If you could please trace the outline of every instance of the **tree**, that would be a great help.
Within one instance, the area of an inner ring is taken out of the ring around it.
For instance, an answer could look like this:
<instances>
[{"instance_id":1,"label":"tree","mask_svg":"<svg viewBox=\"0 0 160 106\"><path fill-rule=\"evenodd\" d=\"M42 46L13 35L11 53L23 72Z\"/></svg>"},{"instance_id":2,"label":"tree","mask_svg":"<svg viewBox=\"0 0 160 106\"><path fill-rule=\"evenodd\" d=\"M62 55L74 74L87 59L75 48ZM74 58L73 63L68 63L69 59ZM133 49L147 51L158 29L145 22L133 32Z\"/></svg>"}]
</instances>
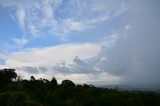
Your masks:
<instances>
[{"instance_id":1,"label":"tree","mask_svg":"<svg viewBox=\"0 0 160 106\"><path fill-rule=\"evenodd\" d=\"M51 84L53 86L57 86L57 84L58 86L57 81L55 77L52 77Z\"/></svg>"},{"instance_id":2,"label":"tree","mask_svg":"<svg viewBox=\"0 0 160 106\"><path fill-rule=\"evenodd\" d=\"M4 93L0 93L0 105L3 106L24 106L26 101L27 101L28 98L26 94L22 92L2 92Z\"/></svg>"},{"instance_id":3,"label":"tree","mask_svg":"<svg viewBox=\"0 0 160 106\"><path fill-rule=\"evenodd\" d=\"M30 79L31 81L35 81L36 80L34 76L31 76Z\"/></svg>"},{"instance_id":4,"label":"tree","mask_svg":"<svg viewBox=\"0 0 160 106\"><path fill-rule=\"evenodd\" d=\"M70 80L63 80L61 84L63 86L67 86L72 87L76 85Z\"/></svg>"},{"instance_id":5,"label":"tree","mask_svg":"<svg viewBox=\"0 0 160 106\"><path fill-rule=\"evenodd\" d=\"M15 71L15 69L1 69L0 72L0 84L2 85L6 85L11 82L12 82L13 79L16 79L17 75Z\"/></svg>"}]
</instances>

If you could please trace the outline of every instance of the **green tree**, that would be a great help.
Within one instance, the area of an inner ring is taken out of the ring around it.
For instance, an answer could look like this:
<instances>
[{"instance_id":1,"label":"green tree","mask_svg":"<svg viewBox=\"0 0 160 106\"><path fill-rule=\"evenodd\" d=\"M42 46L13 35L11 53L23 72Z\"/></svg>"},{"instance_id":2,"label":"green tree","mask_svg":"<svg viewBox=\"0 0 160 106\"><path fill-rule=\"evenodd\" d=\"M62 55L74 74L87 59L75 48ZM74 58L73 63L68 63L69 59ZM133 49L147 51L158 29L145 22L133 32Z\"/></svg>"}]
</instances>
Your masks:
<instances>
[{"instance_id":1,"label":"green tree","mask_svg":"<svg viewBox=\"0 0 160 106\"><path fill-rule=\"evenodd\" d=\"M1 69L0 72L0 85L6 85L13 81L13 79L16 79L17 75L14 69Z\"/></svg>"},{"instance_id":2,"label":"green tree","mask_svg":"<svg viewBox=\"0 0 160 106\"><path fill-rule=\"evenodd\" d=\"M76 85L70 80L63 80L61 84L63 86L65 86L72 87Z\"/></svg>"},{"instance_id":3,"label":"green tree","mask_svg":"<svg viewBox=\"0 0 160 106\"><path fill-rule=\"evenodd\" d=\"M34 76L31 76L30 79L30 81L35 81L36 80Z\"/></svg>"},{"instance_id":4,"label":"green tree","mask_svg":"<svg viewBox=\"0 0 160 106\"><path fill-rule=\"evenodd\" d=\"M57 81L55 77L52 77L51 84L53 86L57 86L57 84L58 86Z\"/></svg>"}]
</instances>

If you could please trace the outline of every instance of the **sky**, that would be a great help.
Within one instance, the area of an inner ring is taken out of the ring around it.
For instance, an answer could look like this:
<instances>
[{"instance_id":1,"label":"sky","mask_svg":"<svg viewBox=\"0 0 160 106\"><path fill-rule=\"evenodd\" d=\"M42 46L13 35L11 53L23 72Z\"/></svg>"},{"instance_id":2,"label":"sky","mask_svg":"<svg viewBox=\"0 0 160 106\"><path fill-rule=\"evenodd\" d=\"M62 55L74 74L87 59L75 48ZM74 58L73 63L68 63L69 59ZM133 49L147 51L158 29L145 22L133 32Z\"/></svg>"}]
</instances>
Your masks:
<instances>
[{"instance_id":1,"label":"sky","mask_svg":"<svg viewBox=\"0 0 160 106\"><path fill-rule=\"evenodd\" d=\"M69 79L77 83L89 83L97 85L113 84L124 84L147 87L160 85L160 77L159 79L160 71L160 41L160 4L159 0L81 0L0 0L0 68L14 68L19 75L23 78L29 79L32 74L37 78L45 78L50 79L54 76L60 82L65 79Z\"/></svg>"}]
</instances>

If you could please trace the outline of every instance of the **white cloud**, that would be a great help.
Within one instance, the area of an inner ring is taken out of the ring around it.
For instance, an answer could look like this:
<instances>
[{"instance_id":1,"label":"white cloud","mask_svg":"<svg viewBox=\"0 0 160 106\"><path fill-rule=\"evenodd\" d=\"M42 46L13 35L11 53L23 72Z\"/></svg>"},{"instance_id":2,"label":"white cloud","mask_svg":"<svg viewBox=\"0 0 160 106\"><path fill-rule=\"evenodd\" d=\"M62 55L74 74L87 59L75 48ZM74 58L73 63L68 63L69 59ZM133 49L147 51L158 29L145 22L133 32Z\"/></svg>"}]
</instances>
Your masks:
<instances>
[{"instance_id":1,"label":"white cloud","mask_svg":"<svg viewBox=\"0 0 160 106\"><path fill-rule=\"evenodd\" d=\"M30 66L52 66L58 62L62 60L66 61L67 63L71 63L74 57L77 56L78 56L83 59L91 57L95 55L96 55L99 50L100 46L99 45L86 43L87 44L73 44L75 45L69 44L64 44L56 46L43 48L35 49L29 49L24 51L12 53L8 58L6 61L6 65L9 66L13 67Z\"/></svg>"},{"instance_id":2,"label":"white cloud","mask_svg":"<svg viewBox=\"0 0 160 106\"><path fill-rule=\"evenodd\" d=\"M42 10L44 14L45 19L49 19L48 20L52 19L54 15L53 14L53 10L51 2L48 1L50 0L44 0L46 1L42 1L42 7L43 9Z\"/></svg>"},{"instance_id":3,"label":"white cloud","mask_svg":"<svg viewBox=\"0 0 160 106\"><path fill-rule=\"evenodd\" d=\"M70 29L70 30L81 31L88 29L94 28L99 25L108 20L110 17L108 14L107 14L94 18L89 19L91 20L81 21L76 21L69 19L68 18L66 22L67 22L68 25L69 23Z\"/></svg>"},{"instance_id":4,"label":"white cloud","mask_svg":"<svg viewBox=\"0 0 160 106\"><path fill-rule=\"evenodd\" d=\"M11 67L16 69L18 74L23 75L23 77L29 79L29 76L33 75L37 78L47 78L51 79L54 75L58 80L59 82L64 79L68 79L72 80L77 83L82 83L96 81L105 81L103 80L111 81L112 78L114 82L115 81L116 81L120 78L107 74L108 73L104 74L104 72L96 72L96 70L89 64L84 61L85 59L90 58L95 56L99 53L101 45L95 44L85 43L87 44L64 44L51 47L30 49L19 52L17 52L7 55L6 61L4 66L2 67ZM94 76L94 73L98 73L96 74ZM78 58L77 57L78 55L80 57ZM81 58L82 59L81 61L79 58ZM79 80L79 79L83 79L84 80ZM103 74L103 77L99 77L102 76ZM104 76L106 75L107 77Z\"/></svg>"},{"instance_id":5,"label":"white cloud","mask_svg":"<svg viewBox=\"0 0 160 106\"><path fill-rule=\"evenodd\" d=\"M18 8L16 12L16 16L18 21L19 21L20 26L23 28L25 28L25 22L26 14L24 9L22 8Z\"/></svg>"},{"instance_id":6,"label":"white cloud","mask_svg":"<svg viewBox=\"0 0 160 106\"><path fill-rule=\"evenodd\" d=\"M51 47L30 49L19 52L11 53L13 54L7 55L7 57L5 63L6 64L0 67L11 67L16 69L18 74L23 75L22 77L29 79L30 76L33 75L37 78L46 78L51 79L54 75L57 79L59 83L60 82L65 79L69 79L74 81L76 83L90 83L95 84L97 81L100 85L100 83L107 82L104 84L109 84L112 82L114 83L119 81L121 78L107 73L103 71L100 71L96 69L97 65L93 66L89 63L83 60L93 57L95 57L100 51L100 49L101 45L97 44L93 44L88 43L84 44L64 44Z\"/></svg>"},{"instance_id":7,"label":"white cloud","mask_svg":"<svg viewBox=\"0 0 160 106\"><path fill-rule=\"evenodd\" d=\"M109 74L105 73L89 74L80 73L78 74L75 73L66 75L60 74L56 74L56 78L58 79L58 82L60 82L65 79L69 79L75 82L76 83L84 84L85 83L93 84L97 85L110 84L116 84L121 81L120 77L113 76ZM52 75L54 75L53 73Z\"/></svg>"},{"instance_id":8,"label":"white cloud","mask_svg":"<svg viewBox=\"0 0 160 106\"><path fill-rule=\"evenodd\" d=\"M38 33L39 32L37 27L32 23L30 25L28 22L27 27L28 25L28 29L33 36L38 36L37 32Z\"/></svg>"},{"instance_id":9,"label":"white cloud","mask_svg":"<svg viewBox=\"0 0 160 106\"><path fill-rule=\"evenodd\" d=\"M76 31L83 30L84 26L83 23L79 22L76 22L72 21L71 23L70 21L72 31L73 30L78 30Z\"/></svg>"},{"instance_id":10,"label":"white cloud","mask_svg":"<svg viewBox=\"0 0 160 106\"><path fill-rule=\"evenodd\" d=\"M27 1L19 0L12 0L14 1L6 0L0 0L0 5L4 6L8 6L10 7L16 11L14 20L17 19L16 21L20 24L20 28L22 26L24 31L29 31L30 34L34 36L48 36L48 35L56 37L61 38L63 39L69 32L76 31L83 31L89 29L94 28L102 24L112 17L113 17L115 13L119 11L123 11L125 6L120 6L125 3L120 1L116 2L112 2L111 0L107 2L103 0L99 1L84 1L82 2L79 0L76 1L72 0L65 2L61 0L32 0ZM42 34L42 32L47 34L46 35ZM103 7L102 8L104 9L97 9L99 8ZM109 8L112 7L113 5L113 8ZM67 3L66 5L64 4ZM13 14L12 17L14 16Z\"/></svg>"},{"instance_id":11,"label":"white cloud","mask_svg":"<svg viewBox=\"0 0 160 106\"><path fill-rule=\"evenodd\" d=\"M18 38L14 38L13 40L16 44L18 46L23 47L28 41L28 40L24 38L20 39Z\"/></svg>"},{"instance_id":12,"label":"white cloud","mask_svg":"<svg viewBox=\"0 0 160 106\"><path fill-rule=\"evenodd\" d=\"M4 60L5 58L6 60L6 55L5 54L0 52L0 59Z\"/></svg>"}]
</instances>

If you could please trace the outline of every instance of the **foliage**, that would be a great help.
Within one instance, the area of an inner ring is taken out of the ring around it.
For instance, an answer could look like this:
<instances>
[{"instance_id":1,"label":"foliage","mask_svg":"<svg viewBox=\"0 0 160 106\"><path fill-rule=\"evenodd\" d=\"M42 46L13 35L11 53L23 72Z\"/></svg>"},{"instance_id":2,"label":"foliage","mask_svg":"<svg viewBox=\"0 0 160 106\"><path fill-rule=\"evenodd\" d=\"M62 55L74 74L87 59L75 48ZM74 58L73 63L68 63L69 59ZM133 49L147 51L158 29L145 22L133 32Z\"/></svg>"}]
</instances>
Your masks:
<instances>
[{"instance_id":1,"label":"foliage","mask_svg":"<svg viewBox=\"0 0 160 106\"><path fill-rule=\"evenodd\" d=\"M74 87L76 85L70 80L63 80L61 85L63 86Z\"/></svg>"},{"instance_id":2,"label":"foliage","mask_svg":"<svg viewBox=\"0 0 160 106\"><path fill-rule=\"evenodd\" d=\"M51 81L50 81L46 79L39 78L41 79L35 79L32 75L30 80L26 80L20 79L22 80L13 81L13 79L16 79L17 75L14 69L4 69L0 71L0 106L160 106L160 96L159 94L154 92L126 91L119 91L116 89L99 88L95 87L92 85L82 84L84 85L78 85L74 84L71 80L63 80L60 86L54 76Z\"/></svg>"},{"instance_id":3,"label":"foliage","mask_svg":"<svg viewBox=\"0 0 160 106\"><path fill-rule=\"evenodd\" d=\"M12 82L13 79L16 79L17 75L18 74L16 74L14 69L1 69L0 72L0 86L6 85Z\"/></svg>"}]
</instances>

